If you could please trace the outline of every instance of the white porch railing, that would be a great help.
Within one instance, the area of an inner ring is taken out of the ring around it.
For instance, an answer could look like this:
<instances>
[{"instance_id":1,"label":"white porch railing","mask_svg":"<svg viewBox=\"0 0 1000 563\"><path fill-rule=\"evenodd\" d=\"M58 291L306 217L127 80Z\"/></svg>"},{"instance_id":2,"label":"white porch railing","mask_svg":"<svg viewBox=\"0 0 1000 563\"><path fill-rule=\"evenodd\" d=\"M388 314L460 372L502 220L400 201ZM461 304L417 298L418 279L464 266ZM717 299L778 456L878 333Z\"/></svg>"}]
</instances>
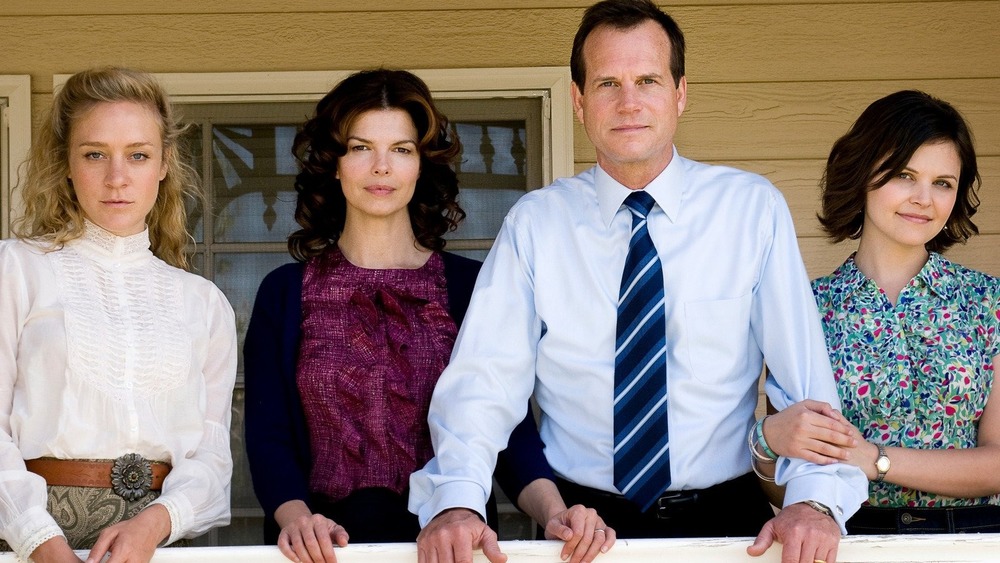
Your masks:
<instances>
[{"instance_id":1,"label":"white porch railing","mask_svg":"<svg viewBox=\"0 0 1000 563\"><path fill-rule=\"evenodd\" d=\"M1000 562L1000 534L958 534L954 535L859 536L844 538L841 543L837 559L839 563L965 562ZM750 558L744 550L751 542L750 538L721 538L717 539L638 540L619 540L610 552L599 557L598 563L630 563L659 562L688 563L737 562L780 563L780 546L776 545L760 558ZM223 563L283 563L287 561L274 546L254 546L250 547L164 548L157 551L152 563ZM338 563L413 563L417 561L415 545L411 544L385 544L353 545L337 550ZM509 556L508 563L534 562L559 563L560 542L540 541L501 541L501 549ZM12 554L2 553L0 563L13 563L17 560ZM477 551L474 563L486 563L487 559Z\"/></svg>"}]
</instances>

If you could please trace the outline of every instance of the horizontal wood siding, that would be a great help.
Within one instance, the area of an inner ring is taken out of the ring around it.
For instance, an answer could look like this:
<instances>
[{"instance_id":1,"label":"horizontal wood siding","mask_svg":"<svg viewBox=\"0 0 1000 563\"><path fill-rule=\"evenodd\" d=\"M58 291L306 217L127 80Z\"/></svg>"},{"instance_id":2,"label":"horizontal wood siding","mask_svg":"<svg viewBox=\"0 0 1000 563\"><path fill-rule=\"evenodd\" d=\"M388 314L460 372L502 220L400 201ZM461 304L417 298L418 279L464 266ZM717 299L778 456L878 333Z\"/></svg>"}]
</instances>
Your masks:
<instances>
[{"instance_id":1,"label":"horizontal wood siding","mask_svg":"<svg viewBox=\"0 0 1000 563\"><path fill-rule=\"evenodd\" d=\"M977 139L983 180L981 208L975 219L983 234L948 253L957 262L1000 276L1000 40L1000 0L674 0L668 9L686 31L689 102L676 140L681 154L694 159L736 166L765 175L783 192L793 215L809 276L827 275L854 249L853 241L829 245L814 217L819 208L819 179L831 144L870 102L886 93L905 88L920 88L954 103L969 119ZM173 0L169 2L30 0L0 0L0 74L30 74L34 130L51 100L53 75L111 63L164 73L344 70L383 66L417 69L566 66L575 29L589 0L370 0L365 3L323 0ZM591 167L596 156L581 126L577 125L573 138L576 170ZM247 531L229 533L227 541L253 541L259 525L251 518L237 518ZM254 516L254 510L238 506L238 516ZM246 468L239 464L237 472L246 482Z\"/></svg>"},{"instance_id":2,"label":"horizontal wood siding","mask_svg":"<svg viewBox=\"0 0 1000 563\"><path fill-rule=\"evenodd\" d=\"M676 140L681 154L694 159L739 166L766 175L784 192L794 217L810 273L824 273L851 245L827 246L816 220L819 175L831 144L873 99L902 88L920 88L954 103L971 122L981 160L983 206L976 220L983 234L1000 234L1000 42L991 40L1000 28L1000 2L993 0L945 1L679 0L668 7L687 34L689 103ZM410 68L504 67L565 65L577 23L588 0L373 0L360 9L356 3L311 0L206 2L182 0L150 6L117 0L80 3L57 0L7 0L0 15L0 37L4 37L0 73L31 74L36 126L40 110L51 102L52 76L100 64L132 65L157 72L269 71L352 69L383 65ZM967 264L1000 275L992 249L983 238L953 252ZM595 152L578 124L573 138L577 170L592 166Z\"/></svg>"}]
</instances>

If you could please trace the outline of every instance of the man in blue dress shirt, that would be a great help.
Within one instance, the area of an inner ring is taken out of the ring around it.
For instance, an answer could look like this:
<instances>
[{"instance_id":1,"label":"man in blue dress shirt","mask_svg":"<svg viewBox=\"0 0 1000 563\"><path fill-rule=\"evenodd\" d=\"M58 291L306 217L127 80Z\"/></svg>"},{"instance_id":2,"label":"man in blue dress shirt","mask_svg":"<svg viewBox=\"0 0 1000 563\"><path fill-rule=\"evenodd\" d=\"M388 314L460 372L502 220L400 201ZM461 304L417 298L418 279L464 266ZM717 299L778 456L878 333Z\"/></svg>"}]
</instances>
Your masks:
<instances>
[{"instance_id":1,"label":"man in blue dress shirt","mask_svg":"<svg viewBox=\"0 0 1000 563\"><path fill-rule=\"evenodd\" d=\"M410 506L425 527L418 541L420 562L471 561L472 548L481 548L492 562L504 561L492 534L481 521L496 456L523 415L523 404L533 393L541 412L540 431L559 491L549 480L525 492L518 500L539 523L564 517L566 503L593 506L619 537L724 536L760 535L748 551L759 556L775 541L783 543L783 562L833 562L843 525L868 494L863 472L841 464L822 466L782 457L776 467L778 483L786 486L784 507L775 518L752 476L746 437L755 420L757 385L765 357L769 368L765 391L778 410L807 397L839 405L816 308L787 206L778 190L763 177L726 167L705 165L681 157L674 146L675 130L687 102L683 36L673 20L647 0L606 0L587 9L575 40L571 60L573 106L597 152L597 167L525 195L509 212L482 270L452 360L436 387L429 418L436 457L412 477ZM665 299L667 416L669 423L669 481L648 510L625 498L614 484L614 406L616 330L620 284L631 237L632 215L622 202L635 190L644 190L656 201L645 222L662 265ZM592 541L599 546L610 530L591 526Z\"/></svg>"}]
</instances>

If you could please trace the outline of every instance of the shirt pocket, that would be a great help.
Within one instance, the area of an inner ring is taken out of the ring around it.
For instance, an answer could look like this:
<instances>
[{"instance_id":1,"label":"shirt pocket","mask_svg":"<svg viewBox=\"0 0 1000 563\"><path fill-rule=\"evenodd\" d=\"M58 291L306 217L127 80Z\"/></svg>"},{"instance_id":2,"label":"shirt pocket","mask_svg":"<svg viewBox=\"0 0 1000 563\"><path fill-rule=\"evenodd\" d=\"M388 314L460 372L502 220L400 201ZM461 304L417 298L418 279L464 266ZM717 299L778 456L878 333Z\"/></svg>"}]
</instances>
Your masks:
<instances>
[{"instance_id":1,"label":"shirt pocket","mask_svg":"<svg viewBox=\"0 0 1000 563\"><path fill-rule=\"evenodd\" d=\"M730 382L745 374L748 368L748 352L751 294L734 298L684 303L684 319L685 325L682 329L689 364L694 378L704 383L712 384Z\"/></svg>"}]
</instances>

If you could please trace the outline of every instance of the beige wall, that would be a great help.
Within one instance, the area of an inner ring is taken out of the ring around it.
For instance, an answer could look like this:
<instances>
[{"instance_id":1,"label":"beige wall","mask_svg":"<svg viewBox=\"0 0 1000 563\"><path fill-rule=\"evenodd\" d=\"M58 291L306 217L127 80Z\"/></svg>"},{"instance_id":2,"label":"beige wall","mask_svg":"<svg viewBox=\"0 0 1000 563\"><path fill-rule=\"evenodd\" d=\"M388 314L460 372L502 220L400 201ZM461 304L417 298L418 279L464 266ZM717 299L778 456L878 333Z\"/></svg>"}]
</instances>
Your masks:
<instances>
[{"instance_id":1,"label":"beige wall","mask_svg":"<svg viewBox=\"0 0 1000 563\"><path fill-rule=\"evenodd\" d=\"M948 1L684 0L664 6L678 19L688 38L689 105L676 140L681 153L691 158L740 166L767 175L784 191L794 214L807 266L813 276L831 271L853 247L850 243L830 247L820 235L816 221L818 176L830 145L871 100L900 88L920 88L953 102L968 116L976 135L983 176L982 205L977 221L983 234L949 253L960 262L1000 276L1000 79L1000 43L994 40L1000 26L1000 2L993 0ZM35 120L51 99L52 75L102 64L126 64L157 72L194 72L352 69L381 65L414 68L493 67L565 65L576 24L588 0L369 0L361 12L356 1L254 0L225 1L173 0L150 10L144 3L116 0L83 3L58 0L3 0L0 18L0 74L30 73ZM594 152L579 126L574 134L577 169L593 164Z\"/></svg>"},{"instance_id":2,"label":"beige wall","mask_svg":"<svg viewBox=\"0 0 1000 563\"><path fill-rule=\"evenodd\" d=\"M687 33L689 102L677 139L679 150L690 158L734 165L765 174L784 192L794 215L807 268L813 277L830 272L851 251L853 244L829 245L820 235L815 215L818 208L818 180L829 147L868 103L882 95L901 88L920 88L953 102L968 118L976 135L983 179L982 206L976 219L983 234L949 254L962 263L1000 276L1000 41L1000 1L758 0L681 0L666 6ZM31 74L34 121L51 101L52 76L104 64L130 65L155 72L345 70L382 65L415 69L567 65L573 33L587 0L370 0L366 2L287 0L175 0L154 4L132 1L0 0L0 74ZM573 147L578 171L593 164L595 153L578 125ZM254 504L242 469L233 488L236 507ZM247 531L230 533L225 542L254 542L256 524L236 518Z\"/></svg>"}]
</instances>

